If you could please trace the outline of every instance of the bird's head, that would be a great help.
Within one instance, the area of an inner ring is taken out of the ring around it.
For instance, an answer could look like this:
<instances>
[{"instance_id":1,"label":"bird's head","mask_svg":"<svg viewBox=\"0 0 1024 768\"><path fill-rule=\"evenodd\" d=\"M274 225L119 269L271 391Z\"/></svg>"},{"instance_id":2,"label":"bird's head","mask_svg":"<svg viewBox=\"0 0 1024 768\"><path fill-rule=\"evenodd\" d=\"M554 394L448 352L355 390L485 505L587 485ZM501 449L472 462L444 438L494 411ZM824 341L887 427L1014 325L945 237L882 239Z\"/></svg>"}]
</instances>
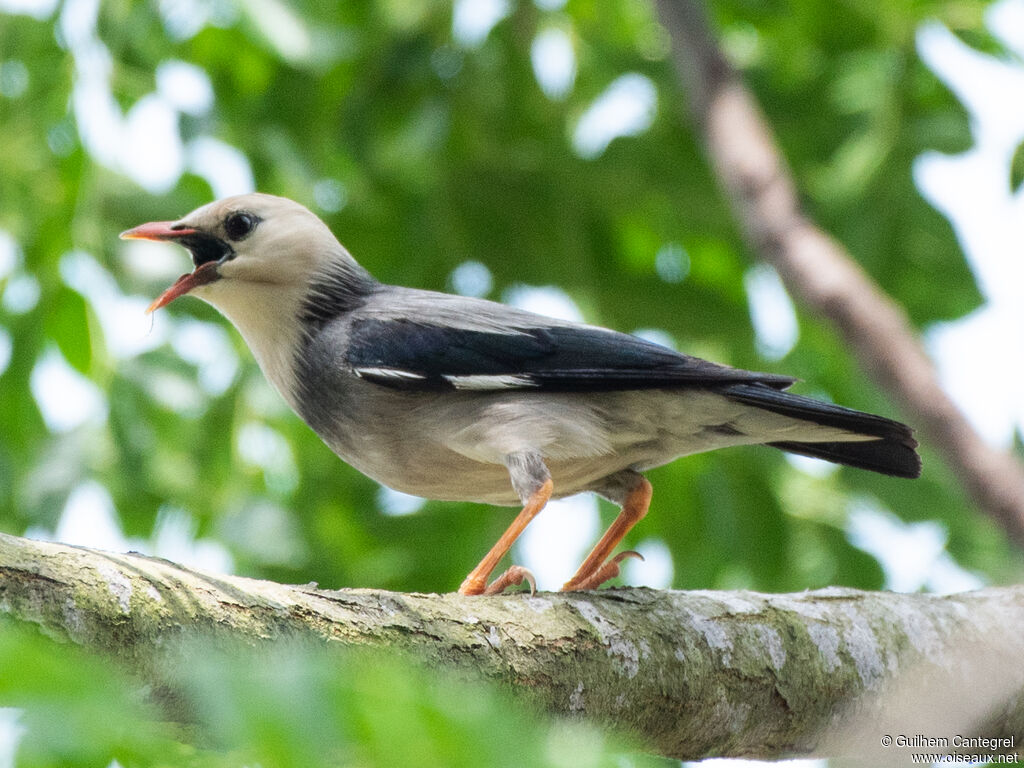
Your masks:
<instances>
[{"instance_id":1,"label":"bird's head","mask_svg":"<svg viewBox=\"0 0 1024 768\"><path fill-rule=\"evenodd\" d=\"M153 311L190 292L217 306L250 293L254 283L304 291L313 276L334 265L356 268L355 263L323 222L305 207L286 198L256 193L224 198L199 208L179 220L147 223L121 233L121 238L176 242L190 251L195 267L193 271L182 276L153 302L148 311Z\"/></svg>"}]
</instances>

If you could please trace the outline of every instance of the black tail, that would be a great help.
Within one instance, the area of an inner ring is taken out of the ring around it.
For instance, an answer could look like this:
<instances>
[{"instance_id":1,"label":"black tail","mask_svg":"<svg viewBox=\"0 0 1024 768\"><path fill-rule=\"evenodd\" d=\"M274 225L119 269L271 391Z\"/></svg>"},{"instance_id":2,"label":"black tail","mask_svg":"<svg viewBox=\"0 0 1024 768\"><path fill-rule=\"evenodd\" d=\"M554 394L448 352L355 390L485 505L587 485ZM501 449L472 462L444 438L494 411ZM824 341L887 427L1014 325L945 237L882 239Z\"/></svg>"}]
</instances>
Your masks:
<instances>
[{"instance_id":1,"label":"black tail","mask_svg":"<svg viewBox=\"0 0 1024 768\"><path fill-rule=\"evenodd\" d=\"M910 428L900 422L756 384L737 384L725 388L721 391L729 399L779 414L825 426L842 429L877 439L851 442L775 442L767 444L782 450L898 477L917 478L921 471L921 460L915 450L917 443Z\"/></svg>"}]
</instances>

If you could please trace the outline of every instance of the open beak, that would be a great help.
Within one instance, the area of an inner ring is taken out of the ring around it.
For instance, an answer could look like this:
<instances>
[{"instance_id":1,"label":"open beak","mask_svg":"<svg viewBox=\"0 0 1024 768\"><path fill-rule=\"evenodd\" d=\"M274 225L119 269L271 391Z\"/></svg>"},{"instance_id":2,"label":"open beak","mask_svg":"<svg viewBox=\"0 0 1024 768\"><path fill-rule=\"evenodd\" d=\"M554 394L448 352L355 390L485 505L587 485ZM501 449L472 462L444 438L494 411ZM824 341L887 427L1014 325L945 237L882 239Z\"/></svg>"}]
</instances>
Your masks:
<instances>
[{"instance_id":1,"label":"open beak","mask_svg":"<svg viewBox=\"0 0 1024 768\"><path fill-rule=\"evenodd\" d=\"M150 313L168 304L175 299L190 292L197 287L214 281L219 278L218 267L219 263L216 259L199 263L192 272L182 275L147 308L146 313ZM190 243L202 237L202 233L195 229L182 226L169 221L147 223L122 232L120 238L126 240L142 240L179 242L187 247Z\"/></svg>"}]
</instances>

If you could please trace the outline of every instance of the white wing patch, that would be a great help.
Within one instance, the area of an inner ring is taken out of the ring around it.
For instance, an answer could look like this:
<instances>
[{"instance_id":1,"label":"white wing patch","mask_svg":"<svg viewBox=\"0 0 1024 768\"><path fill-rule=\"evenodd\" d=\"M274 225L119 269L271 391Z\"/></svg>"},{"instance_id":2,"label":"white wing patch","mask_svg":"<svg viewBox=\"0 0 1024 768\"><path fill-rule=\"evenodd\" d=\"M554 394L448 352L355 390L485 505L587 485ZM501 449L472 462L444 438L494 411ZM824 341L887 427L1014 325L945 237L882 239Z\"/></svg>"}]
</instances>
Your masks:
<instances>
[{"instance_id":1,"label":"white wing patch","mask_svg":"<svg viewBox=\"0 0 1024 768\"><path fill-rule=\"evenodd\" d=\"M491 390L516 389L527 387L534 387L538 384L528 376L510 375L447 375L443 378L457 389L482 391Z\"/></svg>"},{"instance_id":2,"label":"white wing patch","mask_svg":"<svg viewBox=\"0 0 1024 768\"><path fill-rule=\"evenodd\" d=\"M528 376L524 375L494 374L496 375L443 375L443 379L454 388L458 390L491 391L537 387L538 383ZM382 367L358 367L353 370L361 378L372 379L410 382L428 380L426 375L398 368Z\"/></svg>"},{"instance_id":3,"label":"white wing patch","mask_svg":"<svg viewBox=\"0 0 1024 768\"><path fill-rule=\"evenodd\" d=\"M424 375L413 372L395 368L375 367L354 368L356 374L360 377L372 377L399 380L422 380L426 378Z\"/></svg>"}]
</instances>

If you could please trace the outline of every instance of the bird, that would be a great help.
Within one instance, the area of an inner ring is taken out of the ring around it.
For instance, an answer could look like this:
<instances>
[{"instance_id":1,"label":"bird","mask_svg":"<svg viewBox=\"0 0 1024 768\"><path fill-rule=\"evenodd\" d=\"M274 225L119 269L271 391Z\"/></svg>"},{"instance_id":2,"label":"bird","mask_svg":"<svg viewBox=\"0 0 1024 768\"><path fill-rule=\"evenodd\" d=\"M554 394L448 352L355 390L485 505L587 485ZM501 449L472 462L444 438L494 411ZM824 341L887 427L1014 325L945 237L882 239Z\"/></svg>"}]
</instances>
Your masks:
<instances>
[{"instance_id":1,"label":"bird","mask_svg":"<svg viewBox=\"0 0 1024 768\"><path fill-rule=\"evenodd\" d=\"M631 528L647 514L653 488L642 472L688 455L725 447L756 444L901 478L917 478L922 470L912 430L901 422L784 391L797 380L784 375L748 371L689 356L630 334L541 315L488 300L381 283L357 263L324 222L304 206L284 197L252 192L208 203L178 220L146 223L121 233L121 238L178 243L190 252L194 268L176 280L147 309L151 312L189 294L217 308L240 332L267 379L290 406L340 459L386 487L428 499L522 507L508 528L458 588L462 595L497 594L526 582L535 590L532 574L518 564L491 578L519 535L552 498L594 492L620 507L618 515L562 591L593 590L619 574L621 562L636 552L613 553Z\"/></svg>"}]
</instances>

